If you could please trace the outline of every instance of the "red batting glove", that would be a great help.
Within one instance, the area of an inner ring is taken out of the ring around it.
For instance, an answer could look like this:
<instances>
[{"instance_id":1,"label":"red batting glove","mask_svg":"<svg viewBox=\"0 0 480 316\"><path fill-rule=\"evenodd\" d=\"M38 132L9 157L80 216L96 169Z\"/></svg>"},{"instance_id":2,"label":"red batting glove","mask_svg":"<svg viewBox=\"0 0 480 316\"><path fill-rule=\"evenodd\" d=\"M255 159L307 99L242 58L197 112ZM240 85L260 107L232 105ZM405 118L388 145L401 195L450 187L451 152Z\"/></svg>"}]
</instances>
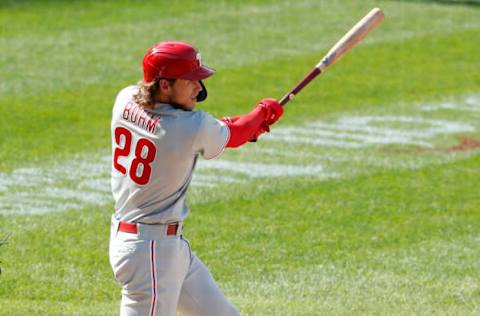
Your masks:
<instances>
[{"instance_id":1,"label":"red batting glove","mask_svg":"<svg viewBox=\"0 0 480 316\"><path fill-rule=\"evenodd\" d=\"M251 140L250 141L250 142L254 142L263 134L267 132L270 132L269 126L266 124L262 124L254 135L253 139Z\"/></svg>"},{"instance_id":2,"label":"red batting glove","mask_svg":"<svg viewBox=\"0 0 480 316\"><path fill-rule=\"evenodd\" d=\"M273 124L278 121L278 119L282 116L284 111L283 106L280 105L275 99L271 98L265 98L267 99L262 99L257 105L257 107L259 107L263 109L265 113L265 124L261 124L263 125L261 126L266 125L267 128L263 128L268 130L268 126L272 125Z\"/></svg>"},{"instance_id":3,"label":"red batting glove","mask_svg":"<svg viewBox=\"0 0 480 316\"><path fill-rule=\"evenodd\" d=\"M264 121L259 127L252 140L251 141L255 142L258 138L260 136L266 132L270 132L269 126L277 122L279 118L283 115L284 109L275 99L271 98L262 99L262 100L255 106L261 108L264 113L265 117Z\"/></svg>"}]
</instances>

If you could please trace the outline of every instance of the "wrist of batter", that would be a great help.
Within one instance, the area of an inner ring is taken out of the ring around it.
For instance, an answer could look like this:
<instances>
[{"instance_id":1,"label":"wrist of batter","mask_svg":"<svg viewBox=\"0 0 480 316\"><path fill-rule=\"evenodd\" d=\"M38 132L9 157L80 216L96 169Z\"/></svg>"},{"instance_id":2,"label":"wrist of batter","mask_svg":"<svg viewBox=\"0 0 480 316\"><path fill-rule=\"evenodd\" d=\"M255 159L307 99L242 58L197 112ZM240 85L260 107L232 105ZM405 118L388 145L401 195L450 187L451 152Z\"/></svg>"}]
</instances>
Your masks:
<instances>
[{"instance_id":1,"label":"wrist of batter","mask_svg":"<svg viewBox=\"0 0 480 316\"><path fill-rule=\"evenodd\" d=\"M261 108L256 108L250 113L246 115L234 117L229 120L220 119L226 124L230 131L230 138L226 145L227 148L236 148L243 145L254 138L262 124L263 124L265 120L265 116Z\"/></svg>"},{"instance_id":2,"label":"wrist of batter","mask_svg":"<svg viewBox=\"0 0 480 316\"><path fill-rule=\"evenodd\" d=\"M220 119L220 120L226 123L235 123L238 119L242 117L243 116L229 116L221 118Z\"/></svg>"}]
</instances>

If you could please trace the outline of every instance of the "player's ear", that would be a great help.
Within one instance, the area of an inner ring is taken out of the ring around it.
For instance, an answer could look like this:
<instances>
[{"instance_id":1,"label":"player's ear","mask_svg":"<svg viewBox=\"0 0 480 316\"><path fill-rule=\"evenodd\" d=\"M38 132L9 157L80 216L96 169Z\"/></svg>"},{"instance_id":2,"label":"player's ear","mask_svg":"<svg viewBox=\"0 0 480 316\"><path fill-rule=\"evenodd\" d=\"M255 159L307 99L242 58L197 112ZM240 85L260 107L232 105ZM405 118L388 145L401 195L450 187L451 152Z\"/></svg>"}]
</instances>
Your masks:
<instances>
[{"instance_id":1,"label":"player's ear","mask_svg":"<svg viewBox=\"0 0 480 316\"><path fill-rule=\"evenodd\" d=\"M169 94L171 88L171 84L169 81L169 80L164 79L160 79L159 81L158 88L160 93L164 95L168 95L168 92Z\"/></svg>"},{"instance_id":2,"label":"player's ear","mask_svg":"<svg viewBox=\"0 0 480 316\"><path fill-rule=\"evenodd\" d=\"M173 79L159 79L158 84L157 95L157 99L160 101L165 102L169 102L170 97L172 93L173 85L176 81Z\"/></svg>"}]
</instances>

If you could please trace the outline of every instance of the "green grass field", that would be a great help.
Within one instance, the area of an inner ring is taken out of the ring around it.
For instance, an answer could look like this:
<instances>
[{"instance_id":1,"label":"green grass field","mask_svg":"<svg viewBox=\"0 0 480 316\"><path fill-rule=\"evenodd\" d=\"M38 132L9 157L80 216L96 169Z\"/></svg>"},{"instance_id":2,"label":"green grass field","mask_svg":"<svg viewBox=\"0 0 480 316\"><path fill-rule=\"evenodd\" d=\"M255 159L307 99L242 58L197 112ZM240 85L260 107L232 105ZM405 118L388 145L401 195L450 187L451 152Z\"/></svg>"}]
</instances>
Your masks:
<instances>
[{"instance_id":1,"label":"green grass field","mask_svg":"<svg viewBox=\"0 0 480 316\"><path fill-rule=\"evenodd\" d=\"M386 18L383 24L337 64L319 77L288 105L285 114L269 135L240 149L226 151L218 161L200 162L188 197L192 213L187 220L185 234L199 257L206 263L224 291L244 315L480 315L480 40L480 3L475 1L252 1L22 1L3 0L0 5L0 237L11 234L7 245L0 246L0 315L118 315L120 292L108 262L109 223L113 207L109 184L111 106L118 90L141 79L141 59L146 49L160 40L177 39L192 43L201 50L204 63L218 70L207 82L209 99L197 107L218 116L246 113L262 97L281 97L306 73L352 25L373 7L383 8Z\"/></svg>"}]
</instances>

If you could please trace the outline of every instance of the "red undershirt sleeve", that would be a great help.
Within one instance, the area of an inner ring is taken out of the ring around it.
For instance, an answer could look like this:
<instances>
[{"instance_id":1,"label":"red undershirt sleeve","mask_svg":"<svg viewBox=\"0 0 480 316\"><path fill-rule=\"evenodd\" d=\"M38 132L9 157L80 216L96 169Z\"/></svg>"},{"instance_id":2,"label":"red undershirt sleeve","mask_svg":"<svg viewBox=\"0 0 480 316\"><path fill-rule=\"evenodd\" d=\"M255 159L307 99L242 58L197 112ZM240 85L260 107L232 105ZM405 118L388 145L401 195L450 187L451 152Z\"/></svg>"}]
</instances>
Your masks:
<instances>
[{"instance_id":1,"label":"red undershirt sleeve","mask_svg":"<svg viewBox=\"0 0 480 316\"><path fill-rule=\"evenodd\" d=\"M253 111L248 114L241 116L237 116L230 118L223 118L219 120L223 121L227 125L230 131L230 136L229 140L226 145L227 148L235 148L240 146L244 144L253 139L265 119L265 113L262 108L257 107Z\"/></svg>"}]
</instances>

